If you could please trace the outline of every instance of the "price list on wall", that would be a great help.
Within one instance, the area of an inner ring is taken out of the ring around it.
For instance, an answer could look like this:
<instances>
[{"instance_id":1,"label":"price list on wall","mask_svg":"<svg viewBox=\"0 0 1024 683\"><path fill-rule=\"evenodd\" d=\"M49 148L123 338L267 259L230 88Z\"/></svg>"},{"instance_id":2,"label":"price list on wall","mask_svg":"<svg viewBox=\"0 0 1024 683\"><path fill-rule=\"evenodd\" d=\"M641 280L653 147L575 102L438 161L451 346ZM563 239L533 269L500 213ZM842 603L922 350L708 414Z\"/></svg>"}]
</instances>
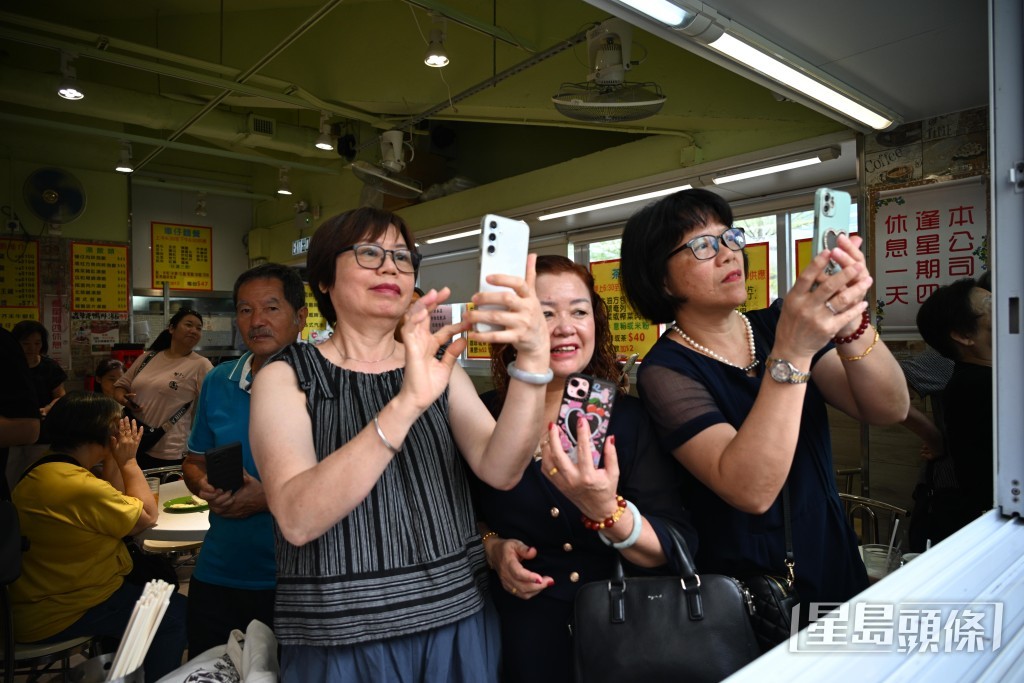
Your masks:
<instances>
[{"instance_id":1,"label":"price list on wall","mask_svg":"<svg viewBox=\"0 0 1024 683\"><path fill-rule=\"evenodd\" d=\"M322 314L319 310L318 304L308 283L304 283L305 295L305 303L308 313L307 312L306 324L301 334L303 340L310 340L311 336L311 332L326 330L327 324Z\"/></svg>"},{"instance_id":2,"label":"price list on wall","mask_svg":"<svg viewBox=\"0 0 1024 683\"><path fill-rule=\"evenodd\" d=\"M638 352L641 361L657 340L659 336L659 326L640 317L628 303L622 290L619 277L620 269L620 259L595 262L590 264L591 273L594 278L596 290L605 302L608 309L609 321L614 345L619 356L628 356Z\"/></svg>"},{"instance_id":3,"label":"price list on wall","mask_svg":"<svg viewBox=\"0 0 1024 683\"><path fill-rule=\"evenodd\" d=\"M181 225L153 222L151 226L152 250L152 285L154 289L162 288L165 282L172 290L213 291L212 266L212 229L208 227Z\"/></svg>"},{"instance_id":4,"label":"price list on wall","mask_svg":"<svg viewBox=\"0 0 1024 683\"><path fill-rule=\"evenodd\" d=\"M70 308L71 312L122 313L127 314L129 289L128 274L128 247L124 245L71 242L71 297Z\"/></svg>"},{"instance_id":5,"label":"price list on wall","mask_svg":"<svg viewBox=\"0 0 1024 683\"><path fill-rule=\"evenodd\" d=\"M39 260L38 243L34 241L20 240L0 239L0 323L8 330L23 319L39 319Z\"/></svg>"}]
</instances>

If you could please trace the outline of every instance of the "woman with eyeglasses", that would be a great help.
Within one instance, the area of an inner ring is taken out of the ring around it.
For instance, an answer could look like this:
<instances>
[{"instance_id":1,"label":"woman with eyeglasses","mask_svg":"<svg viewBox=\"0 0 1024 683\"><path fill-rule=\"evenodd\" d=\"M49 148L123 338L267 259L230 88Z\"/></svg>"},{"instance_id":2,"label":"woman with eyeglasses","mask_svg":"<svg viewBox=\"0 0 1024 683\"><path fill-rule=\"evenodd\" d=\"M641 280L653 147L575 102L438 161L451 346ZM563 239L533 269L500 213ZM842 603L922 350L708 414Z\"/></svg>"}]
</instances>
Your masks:
<instances>
[{"instance_id":1,"label":"woman with eyeglasses","mask_svg":"<svg viewBox=\"0 0 1024 683\"><path fill-rule=\"evenodd\" d=\"M183 462L196 404L204 378L213 367L210 361L194 351L201 338L204 320L199 312L183 307L171 317L168 328L160 333L150 346L146 354L137 359L126 372L114 385L114 398L131 411L132 416L150 428L161 428L164 434L152 443L153 439L144 437L137 459L142 469L179 465Z\"/></svg>"},{"instance_id":2,"label":"woman with eyeglasses","mask_svg":"<svg viewBox=\"0 0 1024 683\"><path fill-rule=\"evenodd\" d=\"M420 258L406 223L397 214L365 207L328 219L313 235L308 256L309 283L320 309L335 333L319 346L295 343L262 368L253 386L249 437L278 535L275 634L281 644L282 681L496 681L500 646L494 609L485 610L486 563L470 499L467 470L500 490L517 484L537 446L546 385L551 379L546 323L534 290L534 257L530 256L527 278L493 274L488 281L513 290L476 294L466 320L430 333L430 312L448 298L449 290L429 290L410 307ZM468 342L450 339L478 322L504 326L504 330L469 335L482 342L511 344L517 349L506 407L496 419L489 414L457 359ZM508 310L479 310L498 303ZM401 341L393 333L401 321Z\"/></svg>"},{"instance_id":3,"label":"woman with eyeglasses","mask_svg":"<svg viewBox=\"0 0 1024 683\"><path fill-rule=\"evenodd\" d=\"M835 249L818 254L800 274L785 299L766 309L743 314L737 310L747 299L743 260L744 234L734 223L729 204L709 190L686 190L669 196L631 216L622 237L622 286L630 302L642 316L671 327L647 355L638 374L638 391L660 432L662 444L686 469L687 503L700 540L696 562L703 571L739 575L767 573L786 575L786 536L781 493L787 485L796 589L802 604L845 601L868 586L866 573L857 549L858 541L844 514L835 486L826 403L869 425L898 423L908 415L909 397L900 367L870 324L866 295L872 282L857 236L841 236ZM830 258L842 268L833 276L824 273Z\"/></svg>"}]
</instances>

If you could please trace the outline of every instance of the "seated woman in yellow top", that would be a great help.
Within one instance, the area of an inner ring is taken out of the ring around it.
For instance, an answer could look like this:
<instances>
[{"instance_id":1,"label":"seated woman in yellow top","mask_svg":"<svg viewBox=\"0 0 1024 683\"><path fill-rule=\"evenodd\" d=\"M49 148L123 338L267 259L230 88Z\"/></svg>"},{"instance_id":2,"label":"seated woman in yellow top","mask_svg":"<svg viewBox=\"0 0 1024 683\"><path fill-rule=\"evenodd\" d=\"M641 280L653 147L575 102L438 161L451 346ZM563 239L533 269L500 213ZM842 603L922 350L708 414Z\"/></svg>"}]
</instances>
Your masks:
<instances>
[{"instance_id":1,"label":"seated woman in yellow top","mask_svg":"<svg viewBox=\"0 0 1024 683\"><path fill-rule=\"evenodd\" d=\"M52 432L51 452L25 473L11 494L19 515L23 535L29 539L29 549L22 554L22 575L11 587L15 638L20 642L49 642L80 636L121 637L144 586L129 584L123 579L133 567L131 558L122 538L153 526L157 517L156 502L135 459L142 431L121 414L121 406L112 399L97 393L71 392L56 402L47 417ZM185 646L185 598L175 593L144 662L146 681L154 681L179 666ZM94 476L88 469L105 459L116 466L104 468L105 481Z\"/></svg>"}]
</instances>

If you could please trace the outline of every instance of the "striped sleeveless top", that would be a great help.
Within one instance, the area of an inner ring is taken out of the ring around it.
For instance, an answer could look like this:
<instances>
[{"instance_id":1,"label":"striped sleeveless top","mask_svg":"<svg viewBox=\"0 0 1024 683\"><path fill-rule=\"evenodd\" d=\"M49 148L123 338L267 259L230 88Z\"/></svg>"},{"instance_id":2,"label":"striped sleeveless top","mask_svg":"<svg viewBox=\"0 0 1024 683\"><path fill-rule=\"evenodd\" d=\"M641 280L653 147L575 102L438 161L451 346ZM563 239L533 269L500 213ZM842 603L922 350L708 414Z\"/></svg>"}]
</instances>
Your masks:
<instances>
[{"instance_id":1,"label":"striped sleeveless top","mask_svg":"<svg viewBox=\"0 0 1024 683\"><path fill-rule=\"evenodd\" d=\"M277 577L274 631L282 645L334 646L366 642L422 632L460 620L482 609L487 580L484 553L475 524L464 462L457 450L448 421L448 390L412 426L404 443L365 500L321 537L297 548L286 541L275 524ZM289 346L274 358L288 363L296 373L300 387L306 393L317 459L322 460L361 431L402 387L403 368L378 374L359 373L339 368L325 359L313 345L300 343Z\"/></svg>"}]
</instances>

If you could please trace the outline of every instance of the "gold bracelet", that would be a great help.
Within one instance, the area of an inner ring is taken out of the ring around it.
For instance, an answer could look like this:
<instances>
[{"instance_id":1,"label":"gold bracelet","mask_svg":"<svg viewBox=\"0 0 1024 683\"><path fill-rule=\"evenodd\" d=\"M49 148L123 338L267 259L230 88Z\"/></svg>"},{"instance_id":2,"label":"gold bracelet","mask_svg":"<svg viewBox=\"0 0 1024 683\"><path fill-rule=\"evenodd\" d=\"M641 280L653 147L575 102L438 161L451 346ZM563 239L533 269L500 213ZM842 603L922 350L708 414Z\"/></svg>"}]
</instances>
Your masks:
<instances>
[{"instance_id":1,"label":"gold bracelet","mask_svg":"<svg viewBox=\"0 0 1024 683\"><path fill-rule=\"evenodd\" d=\"M837 351L837 354L842 361L858 361L869 355L879 340L879 332L876 330L874 338L871 344L862 354L853 356L844 356Z\"/></svg>"},{"instance_id":2,"label":"gold bracelet","mask_svg":"<svg viewBox=\"0 0 1024 683\"><path fill-rule=\"evenodd\" d=\"M497 533L493 531L489 531L482 536L481 541L482 545L485 545L487 540L492 537L497 537Z\"/></svg>"}]
</instances>

